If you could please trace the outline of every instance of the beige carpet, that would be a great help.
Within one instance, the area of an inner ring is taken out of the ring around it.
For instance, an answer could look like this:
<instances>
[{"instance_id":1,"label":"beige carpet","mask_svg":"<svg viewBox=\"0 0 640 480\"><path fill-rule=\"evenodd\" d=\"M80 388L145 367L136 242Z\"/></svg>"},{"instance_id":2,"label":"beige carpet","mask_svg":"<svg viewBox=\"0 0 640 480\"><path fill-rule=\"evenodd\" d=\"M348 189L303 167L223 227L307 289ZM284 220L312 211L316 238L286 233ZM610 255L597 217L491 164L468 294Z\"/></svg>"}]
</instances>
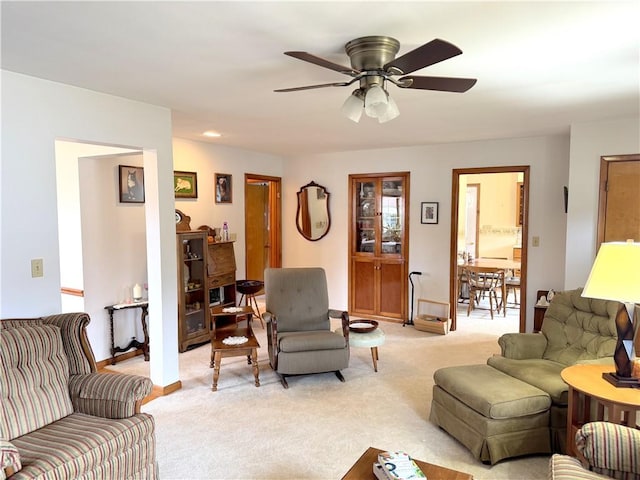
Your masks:
<instances>
[{"instance_id":1,"label":"beige carpet","mask_svg":"<svg viewBox=\"0 0 640 480\"><path fill-rule=\"evenodd\" d=\"M290 388L285 390L268 364L265 332L255 320L254 329L262 347L259 351L261 387L254 387L252 370L244 357L223 358L217 393L211 391L212 371L209 367L210 345L196 348L180 355L181 390L146 404L143 410L154 415L157 425L157 441L160 472L163 479L340 479L368 446L389 450L403 450L419 459L469 473L476 479L546 479L548 457L536 456L504 461L492 467L484 465L475 460L463 446L428 421L434 370L445 365L484 363L489 356L499 351L496 340L500 332L515 330L517 310L513 310L505 320L501 315L494 320L459 315L459 330L443 336L417 331L411 326L382 322L381 327L386 335L386 343L380 349L379 372L373 372L370 349L352 348L349 368L343 371L347 383L342 383L332 374L293 377L289 379ZM149 365L137 357L117 364L116 370L147 375Z\"/></svg>"}]
</instances>

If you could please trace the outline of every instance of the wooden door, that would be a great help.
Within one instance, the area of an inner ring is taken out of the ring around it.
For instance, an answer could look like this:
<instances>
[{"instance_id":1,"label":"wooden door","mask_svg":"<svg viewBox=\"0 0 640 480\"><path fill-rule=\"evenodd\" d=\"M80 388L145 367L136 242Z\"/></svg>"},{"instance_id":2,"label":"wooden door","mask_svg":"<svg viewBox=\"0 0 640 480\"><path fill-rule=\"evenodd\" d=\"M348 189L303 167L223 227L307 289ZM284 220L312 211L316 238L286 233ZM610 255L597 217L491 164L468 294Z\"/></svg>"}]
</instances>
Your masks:
<instances>
[{"instance_id":1,"label":"wooden door","mask_svg":"<svg viewBox=\"0 0 640 480\"><path fill-rule=\"evenodd\" d=\"M602 242L621 241L632 239L636 242L640 242L640 155L622 155L601 157L598 229L598 247Z\"/></svg>"},{"instance_id":2,"label":"wooden door","mask_svg":"<svg viewBox=\"0 0 640 480\"><path fill-rule=\"evenodd\" d=\"M245 197L247 202L245 207L246 237L246 279L264 281L264 269L269 266L268 250L269 238L268 225L264 218L268 215L268 193L269 188L267 183L249 183L245 186L246 192Z\"/></svg>"},{"instance_id":3,"label":"wooden door","mask_svg":"<svg viewBox=\"0 0 640 480\"><path fill-rule=\"evenodd\" d=\"M407 278L405 264L404 260L398 259L392 259L388 260L379 260L377 272L379 276L379 290L378 294L379 314L382 316L400 319L404 319L406 315L405 301L407 289Z\"/></svg>"},{"instance_id":4,"label":"wooden door","mask_svg":"<svg viewBox=\"0 0 640 480\"><path fill-rule=\"evenodd\" d=\"M254 174L245 174L245 233L246 237L245 248L245 279L264 281L264 269L268 267L280 267L282 262L281 215L281 178Z\"/></svg>"},{"instance_id":5,"label":"wooden door","mask_svg":"<svg viewBox=\"0 0 640 480\"><path fill-rule=\"evenodd\" d=\"M377 271L376 262L373 258L361 257L355 257L352 259L351 278L351 289L350 294L352 301L352 310L361 314L374 315L378 312L376 298Z\"/></svg>"}]
</instances>

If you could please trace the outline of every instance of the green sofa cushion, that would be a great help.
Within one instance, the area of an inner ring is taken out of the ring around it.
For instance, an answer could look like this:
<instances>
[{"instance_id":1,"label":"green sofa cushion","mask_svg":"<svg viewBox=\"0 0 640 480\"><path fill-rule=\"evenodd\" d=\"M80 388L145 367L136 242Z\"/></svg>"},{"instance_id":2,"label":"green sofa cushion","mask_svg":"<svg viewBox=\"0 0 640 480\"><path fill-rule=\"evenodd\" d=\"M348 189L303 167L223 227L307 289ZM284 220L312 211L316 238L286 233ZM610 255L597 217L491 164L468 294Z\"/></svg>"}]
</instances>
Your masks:
<instances>
[{"instance_id":1,"label":"green sofa cushion","mask_svg":"<svg viewBox=\"0 0 640 480\"><path fill-rule=\"evenodd\" d=\"M506 419L536 414L547 411L551 404L549 395L543 391L533 386L529 385L486 365L475 365L457 366L438 369L434 374L435 383L448 393L484 416L493 419Z\"/></svg>"},{"instance_id":2,"label":"green sofa cushion","mask_svg":"<svg viewBox=\"0 0 640 480\"><path fill-rule=\"evenodd\" d=\"M582 289L576 289L556 294L546 311L541 329L542 334L547 338L547 345L542 358L560 363L567 366L583 361L612 356L616 347L617 335L615 324L615 317L620 306L618 302L593 299L582 297Z\"/></svg>"},{"instance_id":3,"label":"green sofa cushion","mask_svg":"<svg viewBox=\"0 0 640 480\"><path fill-rule=\"evenodd\" d=\"M547 393L555 405L567 405L568 395L568 386L562 379L560 373L566 366L563 364L548 360L538 359L524 359L522 360L507 358L499 356L492 356L487 361L488 365L514 378L531 385Z\"/></svg>"}]
</instances>

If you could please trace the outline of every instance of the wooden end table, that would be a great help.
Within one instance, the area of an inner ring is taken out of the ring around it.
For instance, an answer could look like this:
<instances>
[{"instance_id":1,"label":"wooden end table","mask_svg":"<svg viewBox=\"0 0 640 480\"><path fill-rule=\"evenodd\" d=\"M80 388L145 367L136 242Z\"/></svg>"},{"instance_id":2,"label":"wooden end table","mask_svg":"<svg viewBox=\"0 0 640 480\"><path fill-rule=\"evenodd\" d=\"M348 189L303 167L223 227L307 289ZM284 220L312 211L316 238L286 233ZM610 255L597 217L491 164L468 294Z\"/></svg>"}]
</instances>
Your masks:
<instances>
[{"instance_id":1,"label":"wooden end table","mask_svg":"<svg viewBox=\"0 0 640 480\"><path fill-rule=\"evenodd\" d=\"M217 392L217 386L220 372L221 360L224 357L239 356L247 356L247 363L253 366L253 370L256 388L260 386L259 377L259 370L257 356L257 350L260 346L252 330L251 325L253 310L251 307L241 307L232 313L224 312L220 309L214 308L211 313L213 320L211 335L211 358L210 367L214 368L212 390ZM247 341L241 344L235 345L231 345L224 343L224 339L228 337L240 337L242 336L246 337ZM245 317L247 321L247 327L240 327L238 323L238 317ZM232 322L228 321L232 318Z\"/></svg>"},{"instance_id":2,"label":"wooden end table","mask_svg":"<svg viewBox=\"0 0 640 480\"><path fill-rule=\"evenodd\" d=\"M342 480L377 480L373 470L373 464L377 462L378 454L384 451L370 446L342 478ZM473 476L469 474L421 461L414 458L413 459L429 480L473 480Z\"/></svg>"},{"instance_id":3,"label":"wooden end table","mask_svg":"<svg viewBox=\"0 0 640 480\"><path fill-rule=\"evenodd\" d=\"M126 352L132 348L141 349L143 353L145 361L149 361L149 340L147 320L148 314L148 300L136 302L110 305L103 307L108 311L110 324L111 356L111 365L116 365L116 353ZM114 322L113 320L114 312L134 308L141 308L141 316L140 320L143 329L144 341L140 343L134 336L127 346L123 347L115 346L114 341Z\"/></svg>"},{"instance_id":4,"label":"wooden end table","mask_svg":"<svg viewBox=\"0 0 640 480\"><path fill-rule=\"evenodd\" d=\"M568 396L567 429L566 448L568 455L576 456L575 441L575 434L582 425L590 421L606 421L638 428L636 424L636 416L640 409L640 389L616 387L602 377L603 373L615 371L615 365L590 365L573 365L562 370L561 375L562 379L569 385ZM595 404L595 419L591 415L592 400Z\"/></svg>"}]
</instances>

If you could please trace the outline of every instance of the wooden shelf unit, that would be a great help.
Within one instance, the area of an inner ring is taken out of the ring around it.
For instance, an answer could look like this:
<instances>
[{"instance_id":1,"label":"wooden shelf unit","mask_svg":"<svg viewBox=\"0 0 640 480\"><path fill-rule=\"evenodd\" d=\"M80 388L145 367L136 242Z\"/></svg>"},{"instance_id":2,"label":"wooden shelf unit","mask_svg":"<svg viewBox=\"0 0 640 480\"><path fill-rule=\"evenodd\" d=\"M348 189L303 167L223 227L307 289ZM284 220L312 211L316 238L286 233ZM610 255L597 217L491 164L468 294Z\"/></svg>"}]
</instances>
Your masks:
<instances>
[{"instance_id":1,"label":"wooden shelf unit","mask_svg":"<svg viewBox=\"0 0 640 480\"><path fill-rule=\"evenodd\" d=\"M409 221L407 201L409 197L409 172L399 172L397 173L375 173L349 176L350 188L350 217L351 221L349 233L350 254L349 271L349 313L363 317L389 319L400 321L407 319L408 289L408 229Z\"/></svg>"},{"instance_id":2,"label":"wooden shelf unit","mask_svg":"<svg viewBox=\"0 0 640 480\"><path fill-rule=\"evenodd\" d=\"M210 338L210 321L206 290L207 284L206 272L207 252L207 236L205 231L186 231L176 233L177 241L178 310L178 346L179 352L184 352L188 346L208 342Z\"/></svg>"}]
</instances>

